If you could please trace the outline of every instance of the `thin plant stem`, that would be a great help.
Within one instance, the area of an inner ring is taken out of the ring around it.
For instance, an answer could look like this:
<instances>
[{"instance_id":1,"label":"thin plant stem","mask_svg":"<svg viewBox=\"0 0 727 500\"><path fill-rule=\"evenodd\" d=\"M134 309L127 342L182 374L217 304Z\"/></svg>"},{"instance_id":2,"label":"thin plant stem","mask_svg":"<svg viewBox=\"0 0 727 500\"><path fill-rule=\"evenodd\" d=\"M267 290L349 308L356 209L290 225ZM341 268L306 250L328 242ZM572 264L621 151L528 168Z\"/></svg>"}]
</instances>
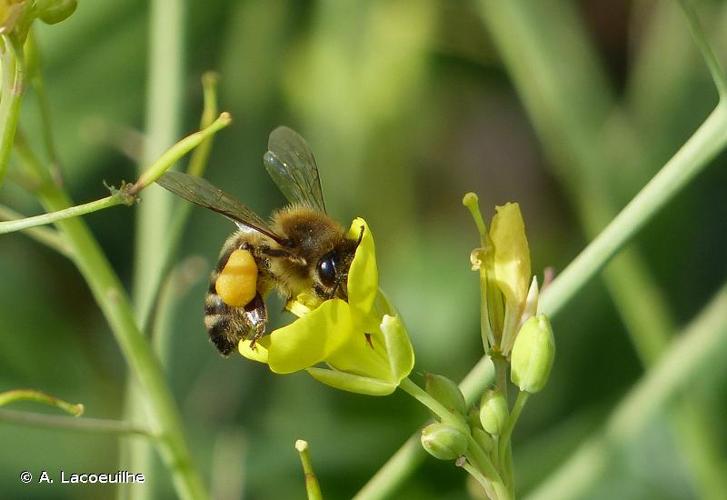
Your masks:
<instances>
[{"instance_id":1,"label":"thin plant stem","mask_svg":"<svg viewBox=\"0 0 727 500\"><path fill-rule=\"evenodd\" d=\"M504 500L508 499L512 496L508 490L507 487L495 466L487 455L470 435L468 439L467 459L477 466L478 470L482 472L494 491L497 499Z\"/></svg>"},{"instance_id":2,"label":"thin plant stem","mask_svg":"<svg viewBox=\"0 0 727 500\"><path fill-rule=\"evenodd\" d=\"M56 230L42 227L35 227L24 230L23 233L41 243L67 257L72 259L73 255L69 246L59 233ZM4 205L0 205L0 220L13 221L23 219L26 217Z\"/></svg>"},{"instance_id":3,"label":"thin plant stem","mask_svg":"<svg viewBox=\"0 0 727 500\"><path fill-rule=\"evenodd\" d=\"M498 452L501 468L506 475L507 484L512 492L514 489L512 456L512 446L511 439L513 431L530 394L524 391L519 391L512 409L509 415L504 429L497 442Z\"/></svg>"},{"instance_id":4,"label":"thin plant stem","mask_svg":"<svg viewBox=\"0 0 727 500\"><path fill-rule=\"evenodd\" d=\"M589 245L574 259L544 292L540 299L540 308L543 313L552 315L562 307L628 242L633 238L635 234L699 173L708 165L711 159L727 145L727 105L720 104L690 138L654 177Z\"/></svg>"},{"instance_id":5,"label":"thin plant stem","mask_svg":"<svg viewBox=\"0 0 727 500\"><path fill-rule=\"evenodd\" d=\"M473 262L473 269L479 268L480 294L480 326L484 352L488 354L491 346L495 340L490 322L490 318L488 302L488 292L487 267L483 261L487 252L491 247L489 240L489 236L479 207L478 196L474 193L467 193L463 198L462 203L470 211L480 236L480 248L474 251L471 256L471 260L477 259L479 262ZM475 254L475 252L481 253L482 255Z\"/></svg>"},{"instance_id":6,"label":"thin plant stem","mask_svg":"<svg viewBox=\"0 0 727 500\"><path fill-rule=\"evenodd\" d=\"M117 193L104 198L83 204L73 206L65 209L43 214L9 221L0 222L0 234L12 233L12 232L25 230L39 226L54 223L61 220L76 217L126 203L125 198L122 193Z\"/></svg>"},{"instance_id":7,"label":"thin plant stem","mask_svg":"<svg viewBox=\"0 0 727 500\"><path fill-rule=\"evenodd\" d=\"M82 415L84 411L84 404L75 404L69 403L63 400L40 391L32 389L18 389L7 391L0 393L0 407L8 404L25 401L39 403L57 408L75 417Z\"/></svg>"},{"instance_id":8,"label":"thin plant stem","mask_svg":"<svg viewBox=\"0 0 727 500\"><path fill-rule=\"evenodd\" d=\"M137 194L155 181L178 160L205 140L229 124L231 120L229 113L222 113L211 125L204 129L194 133L179 141L166 151L146 170L142 174L134 184L122 186L111 195L95 201L36 216L10 221L0 222L0 234L23 230L33 227L56 222L61 220L75 217L123 204L129 205L133 203Z\"/></svg>"},{"instance_id":9,"label":"thin plant stem","mask_svg":"<svg viewBox=\"0 0 727 500\"><path fill-rule=\"evenodd\" d=\"M11 34L1 36L2 42L0 61L2 66L2 94L0 98L0 185L2 185L7 169L19 118L21 101L25 84L25 75L22 46L15 36Z\"/></svg>"},{"instance_id":10,"label":"thin plant stem","mask_svg":"<svg viewBox=\"0 0 727 500\"><path fill-rule=\"evenodd\" d=\"M148 301L138 304L140 322L142 330L146 330L152 313L155 300L163 278L167 274L174 255L182 238L183 232L192 209L192 205L188 203L176 203L169 227L167 237L164 241L161 252L161 265L153 270L152 275L149 279L149 286L153 292L148 295ZM203 75L202 80L203 87L204 105L200 122L200 128L208 127L214 120L218 113L217 96L216 92L217 78L214 73L208 72ZM213 136L205 140L193 151L188 164L187 173L191 175L200 176L204 174L211 149Z\"/></svg>"},{"instance_id":11,"label":"thin plant stem","mask_svg":"<svg viewBox=\"0 0 727 500\"><path fill-rule=\"evenodd\" d=\"M367 482L356 494L352 499L357 500L369 500L389 498L393 498L396 491L404 480L412 474L424 461L427 455L421 446L419 435L415 434L410 437Z\"/></svg>"},{"instance_id":12,"label":"thin plant stem","mask_svg":"<svg viewBox=\"0 0 727 500\"><path fill-rule=\"evenodd\" d=\"M415 434L410 437L364 485L354 498L358 500L385 498L391 497L404 480L414 472L427 456L421 446L419 437ZM483 356L459 385L468 406L474 404L486 388L495 382L495 368L490 356Z\"/></svg>"},{"instance_id":13,"label":"thin plant stem","mask_svg":"<svg viewBox=\"0 0 727 500\"><path fill-rule=\"evenodd\" d=\"M536 500L577 498L585 495L589 487L607 467L610 457L621 447L632 441L652 419L657 411L671 400L699 376L708 373L711 366L727 356L727 286L723 286L711 301L672 343L667 351L629 392L612 412L603 428L584 442L574 453L527 498Z\"/></svg>"},{"instance_id":14,"label":"thin plant stem","mask_svg":"<svg viewBox=\"0 0 727 500\"><path fill-rule=\"evenodd\" d=\"M691 0L679 0L679 3L687 19L692 36L700 51L708 67L710 74L719 94L720 100L727 98L727 78L716 55L707 40L707 39Z\"/></svg>"},{"instance_id":15,"label":"thin plant stem","mask_svg":"<svg viewBox=\"0 0 727 500\"><path fill-rule=\"evenodd\" d=\"M407 393L429 409L444 423L447 423L456 427L462 427L464 424L450 411L438 401L431 396L424 390L408 378L404 378L400 383L399 388Z\"/></svg>"},{"instance_id":16,"label":"thin plant stem","mask_svg":"<svg viewBox=\"0 0 727 500\"><path fill-rule=\"evenodd\" d=\"M466 460L464 460L457 464L466 471L482 486L486 493L489 498L493 498L496 494L493 489L492 486L482 473L479 470Z\"/></svg>"},{"instance_id":17,"label":"thin plant stem","mask_svg":"<svg viewBox=\"0 0 727 500\"><path fill-rule=\"evenodd\" d=\"M142 167L173 144L180 128L182 105L182 87L184 80L183 62L184 58L184 22L186 6L184 0L154 0L149 3L150 12L149 23L149 43L146 129ZM146 193L138 211L133 288L132 296L136 306L153 301L153 291L149 285L150 279L161 265L159 248L163 247L169 223L172 199L161 188L155 187ZM136 313L139 319L141 309L137 306Z\"/></svg>"},{"instance_id":18,"label":"thin plant stem","mask_svg":"<svg viewBox=\"0 0 727 500\"><path fill-rule=\"evenodd\" d=\"M152 438L154 437L150 430L131 425L125 422L117 420L51 415L2 409L0 409L0 422L26 426L39 427L88 433L129 434L140 435Z\"/></svg>"},{"instance_id":19,"label":"thin plant stem","mask_svg":"<svg viewBox=\"0 0 727 500\"><path fill-rule=\"evenodd\" d=\"M183 434L180 416L158 360L153 354L149 343L137 326L129 298L99 245L81 218L57 220L56 225L63 233L74 252L76 265L91 289L93 295L107 320L126 359L144 391L150 412L150 428L160 437L156 442L162 457L170 473L178 495L185 499L205 499L207 495L193 462ZM62 210L72 205L70 199L52 180L49 173L25 144L16 141L16 147L24 167L32 171L46 182L39 188L38 195L47 210Z\"/></svg>"},{"instance_id":20,"label":"thin plant stem","mask_svg":"<svg viewBox=\"0 0 727 500\"><path fill-rule=\"evenodd\" d=\"M509 444L514 428L527 401L530 393L523 391L519 391L512 409L502 433L499 438L500 442L500 456L503 456L505 447Z\"/></svg>"},{"instance_id":21,"label":"thin plant stem","mask_svg":"<svg viewBox=\"0 0 727 500\"><path fill-rule=\"evenodd\" d=\"M296 440L295 447L299 454L305 478L305 486L308 500L322 500L322 495L319 483L314 471L310 455L308 442L303 440Z\"/></svg>"}]
</instances>

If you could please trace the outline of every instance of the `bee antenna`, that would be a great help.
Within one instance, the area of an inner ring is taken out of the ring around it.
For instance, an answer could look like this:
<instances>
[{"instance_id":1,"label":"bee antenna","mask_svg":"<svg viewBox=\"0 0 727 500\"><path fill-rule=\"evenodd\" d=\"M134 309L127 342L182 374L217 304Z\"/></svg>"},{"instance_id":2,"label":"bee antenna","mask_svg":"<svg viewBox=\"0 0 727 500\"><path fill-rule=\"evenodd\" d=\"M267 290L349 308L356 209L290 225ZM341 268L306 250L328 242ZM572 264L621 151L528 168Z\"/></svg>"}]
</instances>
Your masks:
<instances>
[{"instance_id":1,"label":"bee antenna","mask_svg":"<svg viewBox=\"0 0 727 500\"><path fill-rule=\"evenodd\" d=\"M358 246L361 242L364 234L365 226L362 225L360 228L360 232L359 236L357 240L356 246Z\"/></svg>"}]
</instances>

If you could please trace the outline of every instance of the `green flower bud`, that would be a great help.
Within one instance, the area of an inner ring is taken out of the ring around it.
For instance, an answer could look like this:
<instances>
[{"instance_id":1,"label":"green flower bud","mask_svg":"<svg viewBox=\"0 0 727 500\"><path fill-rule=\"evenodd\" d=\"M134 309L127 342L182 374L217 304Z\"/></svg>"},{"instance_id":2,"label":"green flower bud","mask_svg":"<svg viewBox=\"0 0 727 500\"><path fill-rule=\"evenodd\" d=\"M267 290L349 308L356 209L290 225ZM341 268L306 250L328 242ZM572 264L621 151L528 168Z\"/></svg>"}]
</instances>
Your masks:
<instances>
[{"instance_id":1,"label":"green flower bud","mask_svg":"<svg viewBox=\"0 0 727 500\"><path fill-rule=\"evenodd\" d=\"M429 425L422 430L421 437L421 443L424 449L430 454L436 458L442 460L453 460L466 453L468 442L468 438L466 434L460 430L447 424L439 423L435 423Z\"/></svg>"},{"instance_id":2,"label":"green flower bud","mask_svg":"<svg viewBox=\"0 0 727 500\"><path fill-rule=\"evenodd\" d=\"M484 393L481 402L479 416L483 429L492 435L499 435L504 428L509 414L506 401L502 393L495 389L490 389Z\"/></svg>"},{"instance_id":3,"label":"green flower bud","mask_svg":"<svg viewBox=\"0 0 727 500\"><path fill-rule=\"evenodd\" d=\"M74 13L77 7L77 0L36 0L37 15L45 24L55 24L64 20Z\"/></svg>"},{"instance_id":4,"label":"green flower bud","mask_svg":"<svg viewBox=\"0 0 727 500\"><path fill-rule=\"evenodd\" d=\"M535 393L541 390L547 382L553 363L555 351L554 339L550 323L547 317L543 314L529 318L521 328L515 340L511 357L511 378L513 383L523 391L530 393Z\"/></svg>"},{"instance_id":5,"label":"green flower bud","mask_svg":"<svg viewBox=\"0 0 727 500\"><path fill-rule=\"evenodd\" d=\"M490 434L479 428L475 428L472 432L472 437L485 452L488 453L494 448L494 440Z\"/></svg>"},{"instance_id":6,"label":"green flower bud","mask_svg":"<svg viewBox=\"0 0 727 500\"><path fill-rule=\"evenodd\" d=\"M446 377L428 372L425 377L425 386L426 392L452 412L459 414L464 415L466 411L466 404L465 399L458 387L456 383Z\"/></svg>"}]
</instances>

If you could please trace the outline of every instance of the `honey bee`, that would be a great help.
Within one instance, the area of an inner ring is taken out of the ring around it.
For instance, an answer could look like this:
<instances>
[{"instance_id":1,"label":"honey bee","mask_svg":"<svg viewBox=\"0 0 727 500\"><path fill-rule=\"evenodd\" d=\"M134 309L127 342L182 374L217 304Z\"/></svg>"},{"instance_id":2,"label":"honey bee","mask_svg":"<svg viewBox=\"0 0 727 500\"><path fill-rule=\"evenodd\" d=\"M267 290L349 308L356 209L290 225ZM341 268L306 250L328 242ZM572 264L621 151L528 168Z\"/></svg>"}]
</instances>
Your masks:
<instances>
[{"instance_id":1,"label":"honey bee","mask_svg":"<svg viewBox=\"0 0 727 500\"><path fill-rule=\"evenodd\" d=\"M262 159L268 173L290 204L274 212L268 222L230 195L201 178L169 170L157 182L163 187L186 200L221 214L232 220L239 228L224 243L216 266L210 277L210 283L205 302L205 325L211 341L222 355L226 356L236 349L240 340L250 340L252 345L266 333L267 310L264 298L274 289L288 302L303 292L312 292L320 301L336 297L347 300L347 276L354 254L363 234L363 226L358 239L348 239L343 227L326 213L317 166L312 152L304 139L289 127L278 127L269 135L268 150ZM226 266L234 260L249 264L247 272L252 274L252 284L245 282L251 293L233 293L234 299L220 297L221 275L227 273Z\"/></svg>"}]
</instances>

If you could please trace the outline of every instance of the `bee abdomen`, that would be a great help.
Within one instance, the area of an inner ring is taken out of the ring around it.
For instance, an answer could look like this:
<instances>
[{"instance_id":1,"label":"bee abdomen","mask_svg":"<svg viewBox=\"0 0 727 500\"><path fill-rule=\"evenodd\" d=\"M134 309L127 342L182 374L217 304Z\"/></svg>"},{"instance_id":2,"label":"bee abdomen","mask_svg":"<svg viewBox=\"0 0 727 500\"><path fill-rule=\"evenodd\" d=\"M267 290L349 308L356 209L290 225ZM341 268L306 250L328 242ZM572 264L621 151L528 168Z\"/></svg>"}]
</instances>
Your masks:
<instances>
[{"instance_id":1,"label":"bee abdomen","mask_svg":"<svg viewBox=\"0 0 727 500\"><path fill-rule=\"evenodd\" d=\"M211 341L215 344L220 353L226 356L235 350L240 338L232 321L231 321L234 314L233 310L226 304L221 299L214 291L214 281L211 281L210 292L205 299L205 316L204 321L206 329Z\"/></svg>"}]
</instances>

